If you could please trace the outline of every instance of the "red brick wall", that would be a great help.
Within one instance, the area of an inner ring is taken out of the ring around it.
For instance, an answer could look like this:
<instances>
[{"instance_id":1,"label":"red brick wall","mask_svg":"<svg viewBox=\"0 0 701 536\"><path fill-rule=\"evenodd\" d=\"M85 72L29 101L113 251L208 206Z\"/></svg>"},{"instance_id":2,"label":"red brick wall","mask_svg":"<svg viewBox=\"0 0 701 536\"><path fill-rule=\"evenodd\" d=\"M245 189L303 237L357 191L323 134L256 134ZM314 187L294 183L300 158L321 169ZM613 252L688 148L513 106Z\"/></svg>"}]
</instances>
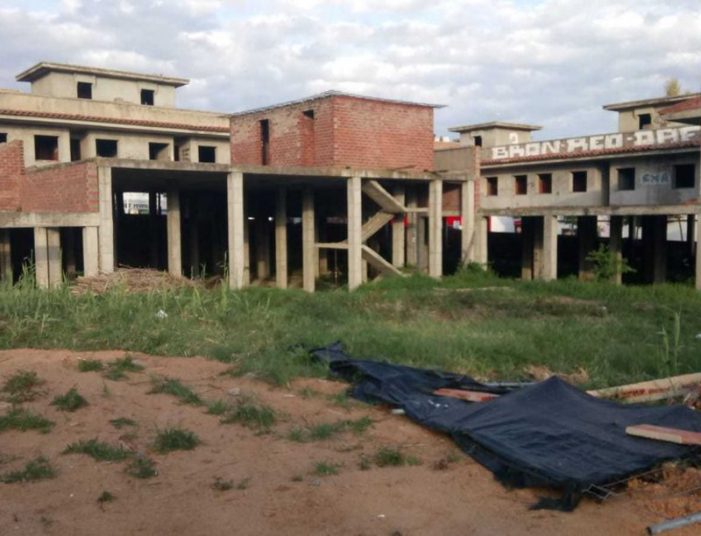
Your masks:
<instances>
[{"instance_id":1,"label":"red brick wall","mask_svg":"<svg viewBox=\"0 0 701 536\"><path fill-rule=\"evenodd\" d=\"M433 108L384 102L343 96L333 96L308 102L243 116L233 117L231 123L231 159L234 164L261 164L260 120L268 119L270 123L270 165L307 165L366 168L400 168L426 170L433 168ZM310 119L302 113L307 110L314 110L314 120Z\"/></svg>"},{"instance_id":2,"label":"red brick wall","mask_svg":"<svg viewBox=\"0 0 701 536\"><path fill-rule=\"evenodd\" d=\"M21 141L12 141L14 142L0 144L0 210L13 211L19 210L20 206L20 185L23 179L24 171L24 164L23 145Z\"/></svg>"},{"instance_id":3,"label":"red brick wall","mask_svg":"<svg viewBox=\"0 0 701 536\"><path fill-rule=\"evenodd\" d=\"M97 167L94 162L81 162L73 164L61 164L45 168L29 169L21 185L21 210L27 212L98 212L98 180Z\"/></svg>"},{"instance_id":4,"label":"red brick wall","mask_svg":"<svg viewBox=\"0 0 701 536\"><path fill-rule=\"evenodd\" d=\"M334 125L336 134L334 158L334 165L362 168L412 168L419 171L433 169L433 108L339 96L334 98Z\"/></svg>"}]
</instances>

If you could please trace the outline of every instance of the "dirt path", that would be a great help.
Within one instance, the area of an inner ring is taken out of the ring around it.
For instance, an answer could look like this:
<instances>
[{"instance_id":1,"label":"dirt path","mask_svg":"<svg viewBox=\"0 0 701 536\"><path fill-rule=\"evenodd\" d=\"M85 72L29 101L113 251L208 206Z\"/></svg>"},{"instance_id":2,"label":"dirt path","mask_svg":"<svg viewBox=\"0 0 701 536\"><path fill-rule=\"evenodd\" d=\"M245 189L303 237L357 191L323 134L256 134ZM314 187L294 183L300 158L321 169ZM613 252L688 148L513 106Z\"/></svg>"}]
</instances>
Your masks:
<instances>
[{"instance_id":1,"label":"dirt path","mask_svg":"<svg viewBox=\"0 0 701 536\"><path fill-rule=\"evenodd\" d=\"M227 366L210 360L133 355L146 367L142 373L129 373L127 380L109 381L98 372L79 373L77 366L80 359L112 360L126 355L122 352L77 353L68 351L16 350L0 352L0 379L4 380L19 369L33 370L46 381L42 397L26 405L57 423L50 433L7 431L0 433L0 474L19 468L31 459L44 454L59 472L55 479L30 483L0 484L0 534L110 535L141 534L155 535L272 534L407 535L582 534L643 534L646 525L662 520L642 487L600 505L586 499L574 513L527 510L539 493L531 490L508 491L494 481L490 473L457 450L447 438L428 431L382 409L330 398L346 388L345 384L323 380L299 380L288 388L274 388L252 379L219 375ZM169 394L149 394L151 374L180 379L207 400L236 399L228 391L238 387L241 396L253 395L285 416L268 434L261 434L237 424L220 424L219 417L205 414L205 408L181 404ZM126 462L97 462L85 455L61 455L67 443L95 438L114 444L123 443L157 461L158 476L143 481L125 474ZM301 443L287 439L292 427L365 417L373 419L373 426L361 435L346 431L330 439ZM157 430L177 425L194 431L204 442L193 450L158 455L149 449ZM370 459L382 446L394 448L421 461L420 465L360 468L361 456ZM59 412L50 403L52 398L75 386L91 405L72 413ZM123 416L139 423L132 431L118 430L108 422ZM318 476L313 472L316 461L338 466L337 475ZM235 483L233 489L222 491L211 488L217 478ZM96 498L108 490L116 499L100 505Z\"/></svg>"}]
</instances>

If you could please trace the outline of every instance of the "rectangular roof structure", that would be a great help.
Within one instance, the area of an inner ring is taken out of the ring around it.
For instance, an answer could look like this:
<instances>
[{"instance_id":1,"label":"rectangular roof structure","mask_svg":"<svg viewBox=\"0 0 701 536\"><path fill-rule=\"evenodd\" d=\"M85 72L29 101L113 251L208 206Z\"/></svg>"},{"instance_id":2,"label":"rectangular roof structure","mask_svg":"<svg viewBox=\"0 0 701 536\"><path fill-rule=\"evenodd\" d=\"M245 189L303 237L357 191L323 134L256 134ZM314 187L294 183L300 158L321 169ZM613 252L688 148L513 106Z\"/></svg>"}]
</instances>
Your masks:
<instances>
[{"instance_id":1,"label":"rectangular roof structure","mask_svg":"<svg viewBox=\"0 0 701 536\"><path fill-rule=\"evenodd\" d=\"M620 111L637 108L650 106L669 105L694 97L701 96L701 93L695 93L691 94L660 97L631 101L629 101L604 105L603 109L611 111Z\"/></svg>"},{"instance_id":2,"label":"rectangular roof structure","mask_svg":"<svg viewBox=\"0 0 701 536\"><path fill-rule=\"evenodd\" d=\"M125 80L143 81L176 87L180 87L189 84L189 79L148 74L84 66L47 62L40 62L17 75L15 80L23 82L32 82L41 78L52 72L60 72L65 73L91 75L101 77Z\"/></svg>"},{"instance_id":3,"label":"rectangular roof structure","mask_svg":"<svg viewBox=\"0 0 701 536\"><path fill-rule=\"evenodd\" d=\"M470 125L451 127L448 130L452 132L456 132L460 133L481 130L493 129L498 128L511 130L532 131L542 130L542 127L537 125L515 123L496 121L489 122Z\"/></svg>"},{"instance_id":4,"label":"rectangular roof structure","mask_svg":"<svg viewBox=\"0 0 701 536\"><path fill-rule=\"evenodd\" d=\"M238 112L231 114L231 117L235 117L258 113L295 105L302 104L328 98L337 97L346 97L364 100L394 104L398 104L421 107L440 108L446 107L445 105L435 104L419 103L410 101L382 98L368 96L349 93L334 90L330 90L325 92L317 94L307 97L267 106Z\"/></svg>"}]
</instances>

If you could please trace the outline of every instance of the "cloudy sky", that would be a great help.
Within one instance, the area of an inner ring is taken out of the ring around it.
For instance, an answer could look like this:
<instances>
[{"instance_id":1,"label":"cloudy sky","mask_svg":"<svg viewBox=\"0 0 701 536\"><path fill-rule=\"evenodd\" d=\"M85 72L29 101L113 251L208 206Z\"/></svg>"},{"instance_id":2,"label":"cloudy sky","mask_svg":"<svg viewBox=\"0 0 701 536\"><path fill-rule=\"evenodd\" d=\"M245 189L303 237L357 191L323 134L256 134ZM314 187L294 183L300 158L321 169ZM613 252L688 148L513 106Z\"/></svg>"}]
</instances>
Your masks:
<instances>
[{"instance_id":1,"label":"cloudy sky","mask_svg":"<svg viewBox=\"0 0 701 536\"><path fill-rule=\"evenodd\" d=\"M73 63L188 77L192 83L180 91L179 106L232 112L305 96L330 89L448 105L436 113L436 133L446 134L446 127L498 119L545 125L540 139L616 130L615 114L601 110L602 104L661 95L666 79L677 78L686 91L701 91L701 0L299 0L286 2L279 0L0 0L0 87L20 87L13 75L41 60Z\"/></svg>"}]
</instances>

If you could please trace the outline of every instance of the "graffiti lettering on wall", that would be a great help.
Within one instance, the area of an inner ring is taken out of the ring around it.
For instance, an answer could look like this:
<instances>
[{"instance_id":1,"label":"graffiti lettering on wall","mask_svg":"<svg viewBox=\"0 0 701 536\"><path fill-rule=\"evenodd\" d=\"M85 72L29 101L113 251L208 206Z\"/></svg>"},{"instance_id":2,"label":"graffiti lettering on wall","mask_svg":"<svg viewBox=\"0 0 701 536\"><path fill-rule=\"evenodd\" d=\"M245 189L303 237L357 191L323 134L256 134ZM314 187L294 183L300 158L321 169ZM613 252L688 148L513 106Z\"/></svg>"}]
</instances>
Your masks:
<instances>
[{"instance_id":1,"label":"graffiti lettering on wall","mask_svg":"<svg viewBox=\"0 0 701 536\"><path fill-rule=\"evenodd\" d=\"M701 140L701 129L695 125L686 127L668 128L653 130L643 130L630 133L616 133L575 138L526 143L504 146L500 146L489 149L485 157L491 156L491 160L532 157L546 157L552 155L570 155L578 153L604 151L629 148L658 146L662 147L674 144L692 142Z\"/></svg>"},{"instance_id":2,"label":"graffiti lettering on wall","mask_svg":"<svg viewBox=\"0 0 701 536\"><path fill-rule=\"evenodd\" d=\"M648 185L653 186L658 185L671 184L671 173L668 171L649 171L641 174L641 181L642 185Z\"/></svg>"}]
</instances>

